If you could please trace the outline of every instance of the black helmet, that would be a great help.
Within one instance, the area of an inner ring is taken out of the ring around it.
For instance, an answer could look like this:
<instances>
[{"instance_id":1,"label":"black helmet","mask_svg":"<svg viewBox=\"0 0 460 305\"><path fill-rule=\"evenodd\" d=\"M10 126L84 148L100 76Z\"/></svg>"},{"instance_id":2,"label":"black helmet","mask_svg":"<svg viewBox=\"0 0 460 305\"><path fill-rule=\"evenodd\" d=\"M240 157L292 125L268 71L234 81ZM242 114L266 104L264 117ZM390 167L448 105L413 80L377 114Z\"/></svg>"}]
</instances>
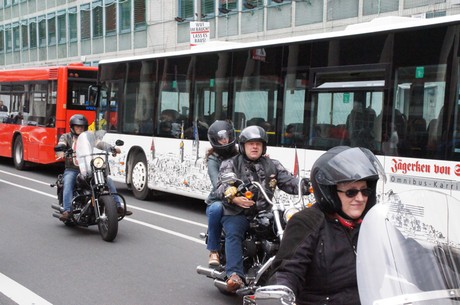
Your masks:
<instances>
[{"instance_id":1,"label":"black helmet","mask_svg":"<svg viewBox=\"0 0 460 305\"><path fill-rule=\"evenodd\" d=\"M210 126L207 133L208 135L208 139L215 152L220 155L224 157L228 157L233 155L235 151L235 146L236 140L235 131L232 124L230 122L221 120L217 120ZM228 139L228 144L223 144L218 142L222 139Z\"/></svg>"},{"instance_id":2,"label":"black helmet","mask_svg":"<svg viewBox=\"0 0 460 305\"><path fill-rule=\"evenodd\" d=\"M375 191L369 196L366 208L362 216L376 203L376 185L381 175L385 180L385 174L382 165L371 151L365 148L359 147L338 146L329 150L319 157L312 167L310 177L316 201L324 212L329 213L337 213L343 217L348 218L342 211L341 202L337 194L337 184L345 182L367 181L368 187Z\"/></svg>"},{"instance_id":3,"label":"black helmet","mask_svg":"<svg viewBox=\"0 0 460 305\"><path fill-rule=\"evenodd\" d=\"M85 116L84 116L80 114L76 114L71 117L69 122L70 126L71 133L74 135L75 135L74 127L75 125L84 126L84 130L87 131L88 129L88 122Z\"/></svg>"},{"instance_id":4,"label":"black helmet","mask_svg":"<svg viewBox=\"0 0 460 305\"><path fill-rule=\"evenodd\" d=\"M258 126L253 125L245 128L241 131L239 138L239 150L241 154L245 156L244 144L247 142L252 141L258 141L263 143L263 150L262 155L265 155L267 147L268 137L264 129L263 128Z\"/></svg>"}]
</instances>

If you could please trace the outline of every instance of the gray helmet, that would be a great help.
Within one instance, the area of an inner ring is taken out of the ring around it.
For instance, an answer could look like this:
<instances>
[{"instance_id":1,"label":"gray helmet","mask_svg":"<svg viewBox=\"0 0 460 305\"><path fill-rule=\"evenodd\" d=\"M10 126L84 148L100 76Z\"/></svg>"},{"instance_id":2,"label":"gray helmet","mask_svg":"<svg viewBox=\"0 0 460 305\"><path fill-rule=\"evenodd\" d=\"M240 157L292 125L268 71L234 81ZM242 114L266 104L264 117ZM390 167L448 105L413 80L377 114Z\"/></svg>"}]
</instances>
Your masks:
<instances>
[{"instance_id":1,"label":"gray helmet","mask_svg":"<svg viewBox=\"0 0 460 305\"><path fill-rule=\"evenodd\" d=\"M230 122L222 120L216 120L209 128L207 134L211 145L216 153L225 158L231 156L236 153L235 146L236 140L235 131L232 124ZM228 140L228 144L223 144L219 143L219 140L224 139L224 138Z\"/></svg>"},{"instance_id":2,"label":"gray helmet","mask_svg":"<svg viewBox=\"0 0 460 305\"><path fill-rule=\"evenodd\" d=\"M376 185L380 177L385 178L384 170L381 164L372 152L366 148L358 147L338 146L329 150L319 157L312 167L310 177L316 201L322 210L327 213L337 213L346 218L342 211L341 202L337 194L337 184L345 182L367 181L368 188L375 190L369 197L363 216L376 202Z\"/></svg>"},{"instance_id":3,"label":"gray helmet","mask_svg":"<svg viewBox=\"0 0 460 305\"><path fill-rule=\"evenodd\" d=\"M88 121L85 116L84 116L80 114L76 114L71 117L69 122L71 133L74 135L76 135L74 128L75 125L84 126L84 130L87 131L88 129Z\"/></svg>"},{"instance_id":4,"label":"gray helmet","mask_svg":"<svg viewBox=\"0 0 460 305\"><path fill-rule=\"evenodd\" d=\"M239 138L239 150L242 155L245 155L244 145L246 142L255 141L262 142L263 144L263 150L262 155L265 155L267 148L268 137L265 131L262 127L253 125L245 128L241 131Z\"/></svg>"}]
</instances>

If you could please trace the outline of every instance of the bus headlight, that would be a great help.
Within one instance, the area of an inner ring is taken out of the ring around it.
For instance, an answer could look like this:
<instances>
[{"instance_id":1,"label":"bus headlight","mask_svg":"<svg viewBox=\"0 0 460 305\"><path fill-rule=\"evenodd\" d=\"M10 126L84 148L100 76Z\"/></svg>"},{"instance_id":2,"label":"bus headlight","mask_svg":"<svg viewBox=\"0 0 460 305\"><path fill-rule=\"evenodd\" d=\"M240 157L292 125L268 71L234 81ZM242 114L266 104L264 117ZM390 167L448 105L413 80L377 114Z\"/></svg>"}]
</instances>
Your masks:
<instances>
[{"instance_id":1,"label":"bus headlight","mask_svg":"<svg viewBox=\"0 0 460 305\"><path fill-rule=\"evenodd\" d=\"M104 159L100 157L95 157L97 158L93 159L93 166L97 169L101 169L105 167L105 163Z\"/></svg>"}]
</instances>

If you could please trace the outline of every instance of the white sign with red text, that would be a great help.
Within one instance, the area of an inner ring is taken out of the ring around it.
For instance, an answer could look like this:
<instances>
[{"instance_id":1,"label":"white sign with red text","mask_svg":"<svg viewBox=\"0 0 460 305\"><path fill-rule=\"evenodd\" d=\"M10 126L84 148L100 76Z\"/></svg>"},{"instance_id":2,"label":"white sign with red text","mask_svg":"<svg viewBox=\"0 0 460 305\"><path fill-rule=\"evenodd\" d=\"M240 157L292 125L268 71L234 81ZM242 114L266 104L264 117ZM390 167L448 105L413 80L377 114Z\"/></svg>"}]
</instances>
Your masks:
<instances>
[{"instance_id":1,"label":"white sign with red text","mask_svg":"<svg viewBox=\"0 0 460 305\"><path fill-rule=\"evenodd\" d=\"M190 46L194 46L208 42L210 39L210 22L190 22Z\"/></svg>"}]
</instances>

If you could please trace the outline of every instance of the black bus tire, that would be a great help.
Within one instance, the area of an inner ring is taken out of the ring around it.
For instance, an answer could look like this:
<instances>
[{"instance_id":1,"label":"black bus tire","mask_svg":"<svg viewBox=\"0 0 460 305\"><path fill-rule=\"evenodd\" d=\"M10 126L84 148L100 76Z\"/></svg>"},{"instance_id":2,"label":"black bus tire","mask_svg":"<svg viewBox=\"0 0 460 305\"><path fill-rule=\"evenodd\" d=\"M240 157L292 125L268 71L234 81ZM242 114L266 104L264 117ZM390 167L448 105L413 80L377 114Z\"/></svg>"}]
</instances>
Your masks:
<instances>
[{"instance_id":1,"label":"black bus tire","mask_svg":"<svg viewBox=\"0 0 460 305\"><path fill-rule=\"evenodd\" d=\"M26 163L24 160L24 150L23 141L21 136L17 136L14 141L13 149L13 153L12 155L15 168L19 170L24 170L26 167Z\"/></svg>"}]
</instances>

